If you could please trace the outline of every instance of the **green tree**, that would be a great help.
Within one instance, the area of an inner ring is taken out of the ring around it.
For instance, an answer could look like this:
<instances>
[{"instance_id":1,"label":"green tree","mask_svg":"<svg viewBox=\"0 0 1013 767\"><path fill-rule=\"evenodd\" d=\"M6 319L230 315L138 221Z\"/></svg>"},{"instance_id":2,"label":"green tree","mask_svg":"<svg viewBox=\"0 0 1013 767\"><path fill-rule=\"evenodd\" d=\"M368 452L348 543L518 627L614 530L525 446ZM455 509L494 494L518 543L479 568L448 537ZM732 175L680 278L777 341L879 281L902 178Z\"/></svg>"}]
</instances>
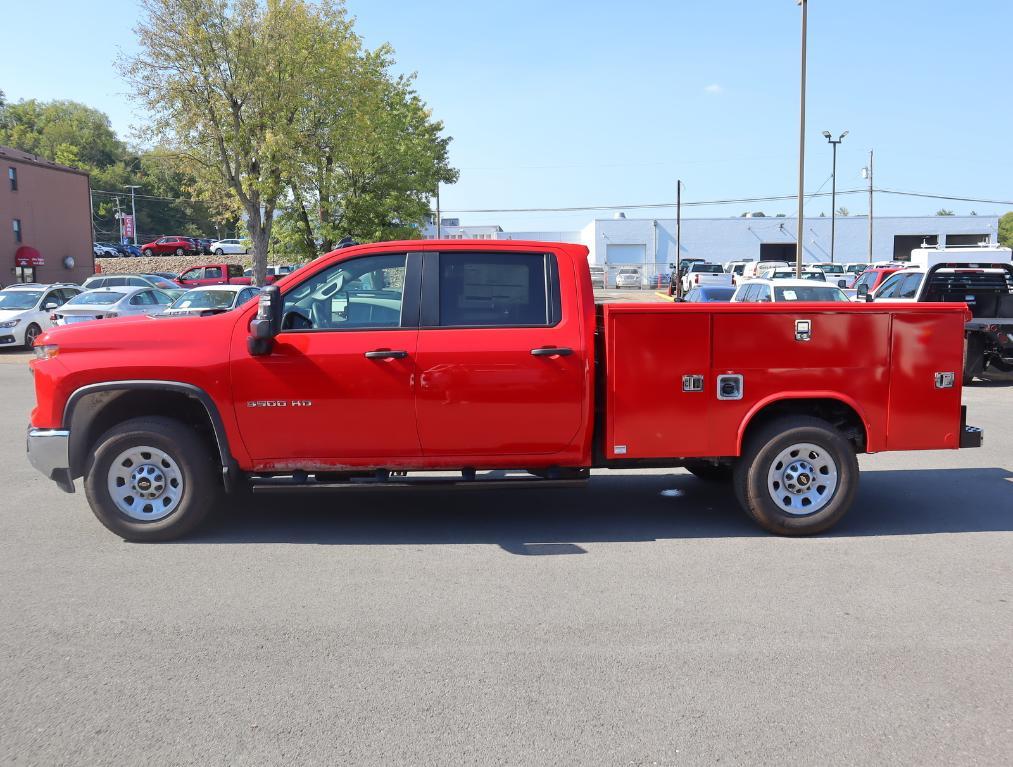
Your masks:
<instances>
[{"instance_id":1,"label":"green tree","mask_svg":"<svg viewBox=\"0 0 1013 767\"><path fill-rule=\"evenodd\" d=\"M1000 217L998 229L998 238L1001 246L1013 248L1013 210Z\"/></svg>"},{"instance_id":2,"label":"green tree","mask_svg":"<svg viewBox=\"0 0 1013 767\"><path fill-rule=\"evenodd\" d=\"M299 174L291 179L292 204L278 224L282 240L307 257L314 257L318 245L326 251L345 235L361 241L418 237L438 184L456 182L457 172L449 166L448 153L449 138L442 136L443 124L434 120L413 87L413 78L392 76L393 57L386 45L373 52L362 52L360 42L349 30L346 37L329 36L334 49L317 73L312 92L299 116ZM341 28L340 17L330 21L330 27Z\"/></svg>"},{"instance_id":3,"label":"green tree","mask_svg":"<svg viewBox=\"0 0 1013 767\"><path fill-rule=\"evenodd\" d=\"M952 210L944 209L940 209L934 214L937 216L953 216L956 214Z\"/></svg>"}]
</instances>

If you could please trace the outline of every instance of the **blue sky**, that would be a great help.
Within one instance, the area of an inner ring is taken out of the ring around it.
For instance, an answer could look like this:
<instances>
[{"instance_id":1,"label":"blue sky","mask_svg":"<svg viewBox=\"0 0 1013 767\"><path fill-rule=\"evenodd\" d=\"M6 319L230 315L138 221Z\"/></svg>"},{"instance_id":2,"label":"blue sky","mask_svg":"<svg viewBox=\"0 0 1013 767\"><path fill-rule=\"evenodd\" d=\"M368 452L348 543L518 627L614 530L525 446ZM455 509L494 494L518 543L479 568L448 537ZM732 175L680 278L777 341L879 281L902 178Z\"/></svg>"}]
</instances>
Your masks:
<instances>
[{"instance_id":1,"label":"blue sky","mask_svg":"<svg viewBox=\"0 0 1013 767\"><path fill-rule=\"evenodd\" d=\"M684 201L794 193L796 185L799 12L794 0L641 2L407 2L399 0L348 0L366 45L393 44L401 70L418 72L418 89L454 138L451 157L462 178L441 196L444 210L649 203L673 200L676 178L685 180ZM810 0L807 190L811 192L829 180L831 152L820 132L850 130L838 154L838 189L859 187L868 149L875 148L877 187L1006 200L1013 200L1013 101L1010 83L1013 59L1003 38L1013 26L1013 3L1003 0L954 3L943 0ZM40 0L7 8L0 85L9 98L73 98L106 111L122 135L142 119L128 99L113 62L118 50L132 51L137 8L131 0L108 0L101 5ZM509 229L571 229L606 213L460 213L463 223L498 223ZM877 196L877 215L932 214L941 206L960 212L1002 213L1008 206ZM794 202L690 208L687 216L735 216L748 208L792 214ZM838 198L853 214L867 210L864 195ZM807 203L808 215L831 211L828 198ZM671 215L642 211L629 216Z\"/></svg>"}]
</instances>

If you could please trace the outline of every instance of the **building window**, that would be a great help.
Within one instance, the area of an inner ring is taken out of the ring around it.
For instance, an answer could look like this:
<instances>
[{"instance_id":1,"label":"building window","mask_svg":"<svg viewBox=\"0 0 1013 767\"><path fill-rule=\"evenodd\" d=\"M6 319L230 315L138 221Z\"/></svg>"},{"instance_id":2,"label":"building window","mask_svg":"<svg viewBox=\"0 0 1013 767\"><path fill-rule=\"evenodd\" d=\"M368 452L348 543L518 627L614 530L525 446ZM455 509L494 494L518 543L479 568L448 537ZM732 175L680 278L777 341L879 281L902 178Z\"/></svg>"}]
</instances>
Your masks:
<instances>
[{"instance_id":1,"label":"building window","mask_svg":"<svg viewBox=\"0 0 1013 767\"><path fill-rule=\"evenodd\" d=\"M10 185L11 191L17 191L18 187L17 174L17 169L14 167L9 167L8 174Z\"/></svg>"},{"instance_id":2,"label":"building window","mask_svg":"<svg viewBox=\"0 0 1013 767\"><path fill-rule=\"evenodd\" d=\"M14 234L15 242L20 243L22 242L22 234L21 219L13 219L12 224Z\"/></svg>"}]
</instances>

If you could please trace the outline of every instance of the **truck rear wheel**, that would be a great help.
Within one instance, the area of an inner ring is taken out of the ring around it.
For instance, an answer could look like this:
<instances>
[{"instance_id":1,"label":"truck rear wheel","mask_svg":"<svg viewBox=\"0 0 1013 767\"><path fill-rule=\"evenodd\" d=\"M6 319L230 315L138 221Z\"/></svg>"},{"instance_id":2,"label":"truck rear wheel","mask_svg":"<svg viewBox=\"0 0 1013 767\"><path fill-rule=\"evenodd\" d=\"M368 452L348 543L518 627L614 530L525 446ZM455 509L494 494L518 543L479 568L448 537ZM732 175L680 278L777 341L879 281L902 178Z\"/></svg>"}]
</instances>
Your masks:
<instances>
[{"instance_id":1,"label":"truck rear wheel","mask_svg":"<svg viewBox=\"0 0 1013 767\"><path fill-rule=\"evenodd\" d=\"M808 535L823 532L838 522L850 508L857 490L859 469L854 447L837 429L821 419L795 415L772 422L750 437L734 470L734 486L737 497L748 515L767 531L781 535Z\"/></svg>"},{"instance_id":2,"label":"truck rear wheel","mask_svg":"<svg viewBox=\"0 0 1013 767\"><path fill-rule=\"evenodd\" d=\"M128 420L108 430L97 442L86 470L84 484L87 498L95 515L107 529L129 541L142 542L166 541L185 535L201 523L220 498L222 487L216 471L219 467L205 444L192 430L176 420L159 417L143 417Z\"/></svg>"}]
</instances>

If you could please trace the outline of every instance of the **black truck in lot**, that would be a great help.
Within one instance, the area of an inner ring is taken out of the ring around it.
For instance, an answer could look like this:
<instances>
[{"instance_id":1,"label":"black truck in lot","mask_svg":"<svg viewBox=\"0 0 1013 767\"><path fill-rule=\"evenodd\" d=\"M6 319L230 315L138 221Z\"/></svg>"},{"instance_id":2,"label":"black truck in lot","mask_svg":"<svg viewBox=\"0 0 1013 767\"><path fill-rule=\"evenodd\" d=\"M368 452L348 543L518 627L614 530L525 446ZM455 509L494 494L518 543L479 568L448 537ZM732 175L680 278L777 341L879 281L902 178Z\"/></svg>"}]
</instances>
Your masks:
<instances>
[{"instance_id":1,"label":"black truck in lot","mask_svg":"<svg viewBox=\"0 0 1013 767\"><path fill-rule=\"evenodd\" d=\"M966 384L987 371L1013 372L1013 253L1012 249L990 246L915 249L912 253L912 265L894 273L871 294L860 285L858 297L868 301L966 302L973 318L965 325L965 353L963 377Z\"/></svg>"}]
</instances>

